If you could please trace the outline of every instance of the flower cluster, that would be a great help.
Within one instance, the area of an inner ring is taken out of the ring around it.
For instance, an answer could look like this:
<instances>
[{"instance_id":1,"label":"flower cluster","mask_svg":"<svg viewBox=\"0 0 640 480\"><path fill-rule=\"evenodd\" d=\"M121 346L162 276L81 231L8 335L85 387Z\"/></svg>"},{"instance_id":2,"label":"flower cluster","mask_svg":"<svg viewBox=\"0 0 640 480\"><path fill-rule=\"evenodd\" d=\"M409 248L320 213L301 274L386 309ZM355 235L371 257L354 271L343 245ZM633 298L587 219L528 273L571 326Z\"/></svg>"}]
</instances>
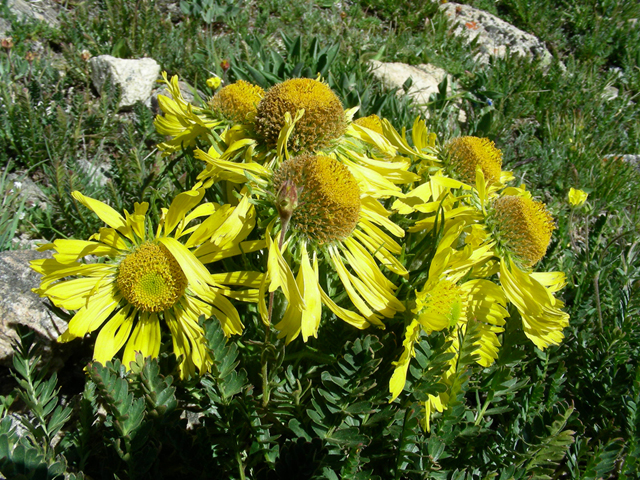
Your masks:
<instances>
[{"instance_id":1,"label":"flower cluster","mask_svg":"<svg viewBox=\"0 0 640 480\"><path fill-rule=\"evenodd\" d=\"M502 170L502 153L487 139L466 136L441 143L418 117L409 134L398 132L388 120L374 115L353 120L358 108L346 110L327 84L320 80L291 79L265 90L242 80L220 89L206 104L198 107L183 100L176 77L163 76L172 97L158 97L163 114L156 119L156 129L169 138L158 146L167 155L186 151L202 162L196 186L177 195L154 229L146 217L147 203L138 204L124 217L103 203L75 192L73 197L96 213L108 225L87 241L58 240L41 248L55 250L54 259L33 261L33 267L44 276L38 293L64 309L77 310L61 340L66 341L99 329L94 356L99 361L109 360L124 347L123 362L127 364L137 352L157 357L163 329L169 331L183 378L207 370L209 363L198 318L215 316L229 335L242 332L243 324L236 309L237 301L254 302L265 329L274 328L285 343L317 337L323 322L343 321L358 329L402 326L405 337L389 383L391 402L407 387L407 374L416 342L436 331L447 335L451 360L441 380L443 391L425 401L425 425L428 429L432 412L445 410L457 375L461 339L472 329L476 363L487 367L497 359L506 322L514 322L539 349L560 343L569 320L556 293L565 285L562 272L537 272L535 268L547 251L555 224L545 205L522 186L510 186L514 175ZM213 263L237 255L261 260L247 263L261 267L251 271L214 273ZM105 260L96 263L80 262L88 254ZM200 203L208 191L216 202Z\"/></svg>"}]
</instances>

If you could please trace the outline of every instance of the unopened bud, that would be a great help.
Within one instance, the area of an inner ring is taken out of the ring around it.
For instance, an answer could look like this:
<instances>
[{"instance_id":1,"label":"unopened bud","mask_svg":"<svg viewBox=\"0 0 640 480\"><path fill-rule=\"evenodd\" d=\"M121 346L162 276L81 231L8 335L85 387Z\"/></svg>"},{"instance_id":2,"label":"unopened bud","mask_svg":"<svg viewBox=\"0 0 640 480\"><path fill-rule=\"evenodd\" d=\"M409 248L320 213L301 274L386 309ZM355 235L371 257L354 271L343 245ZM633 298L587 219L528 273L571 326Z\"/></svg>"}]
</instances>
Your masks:
<instances>
[{"instance_id":1,"label":"unopened bud","mask_svg":"<svg viewBox=\"0 0 640 480\"><path fill-rule=\"evenodd\" d=\"M285 180L280 187L277 193L276 205L280 218L282 222L288 222L297 206L298 206L299 191L295 184L290 180Z\"/></svg>"}]
</instances>

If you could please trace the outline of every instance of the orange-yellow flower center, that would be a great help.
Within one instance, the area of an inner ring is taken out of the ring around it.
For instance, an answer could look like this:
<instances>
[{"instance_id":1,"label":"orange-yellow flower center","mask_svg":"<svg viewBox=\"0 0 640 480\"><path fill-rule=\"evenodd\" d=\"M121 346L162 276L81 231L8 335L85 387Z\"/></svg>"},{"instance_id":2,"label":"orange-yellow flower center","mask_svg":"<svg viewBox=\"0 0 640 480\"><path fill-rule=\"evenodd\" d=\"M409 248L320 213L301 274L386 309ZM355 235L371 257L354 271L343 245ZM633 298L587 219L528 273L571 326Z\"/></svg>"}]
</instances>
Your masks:
<instances>
[{"instance_id":1,"label":"orange-yellow flower center","mask_svg":"<svg viewBox=\"0 0 640 480\"><path fill-rule=\"evenodd\" d=\"M528 267L535 265L545 254L555 227L553 219L543 203L525 197L506 195L495 199L492 204L492 211L489 215L488 223L497 242L499 247L503 248L513 255L523 266Z\"/></svg>"},{"instance_id":2,"label":"orange-yellow flower center","mask_svg":"<svg viewBox=\"0 0 640 480\"><path fill-rule=\"evenodd\" d=\"M494 142L486 138L481 138L470 136L466 136L453 139L447 144L447 150L449 158L451 174L463 182L471 184L475 184L476 178L476 167L480 166L486 180L491 183L499 181L501 173L502 163L502 152L496 148Z\"/></svg>"},{"instance_id":3,"label":"orange-yellow flower center","mask_svg":"<svg viewBox=\"0 0 640 480\"><path fill-rule=\"evenodd\" d=\"M360 212L360 192L357 182L346 166L331 158L322 156L303 155L286 160L274 176L274 189L281 195L287 195L295 190L297 196L294 203L286 198L278 199L278 203L294 206L291 221L292 226L307 237L320 243L325 243L343 239L349 236L356 226Z\"/></svg>"},{"instance_id":4,"label":"orange-yellow flower center","mask_svg":"<svg viewBox=\"0 0 640 480\"><path fill-rule=\"evenodd\" d=\"M255 130L271 147L276 146L279 135L285 123L285 115L287 111L294 119L298 110L304 109L305 113L296 124L288 142L288 148L293 151L311 151L326 147L330 142L343 134L346 127L344 112L341 102L332 90L322 82L305 78L295 78L276 85L269 89L258 106L255 121Z\"/></svg>"},{"instance_id":5,"label":"orange-yellow flower center","mask_svg":"<svg viewBox=\"0 0 640 480\"><path fill-rule=\"evenodd\" d=\"M369 129L381 135L383 134L382 123L380 119L377 115L374 114L369 116L360 118L354 121L354 123L361 126Z\"/></svg>"},{"instance_id":6,"label":"orange-yellow flower center","mask_svg":"<svg viewBox=\"0 0 640 480\"><path fill-rule=\"evenodd\" d=\"M230 121L242 123L252 121L255 115L257 106L260 101L264 96L264 90L260 87L239 79L238 81L223 88L211 99L211 107L213 111Z\"/></svg>"},{"instance_id":7,"label":"orange-yellow flower center","mask_svg":"<svg viewBox=\"0 0 640 480\"><path fill-rule=\"evenodd\" d=\"M143 245L123 259L119 266L117 277L117 285L121 293L127 301L137 309L148 312L160 312L171 308L183 295L188 283L187 279L177 261L164 245L147 243Z\"/></svg>"}]
</instances>

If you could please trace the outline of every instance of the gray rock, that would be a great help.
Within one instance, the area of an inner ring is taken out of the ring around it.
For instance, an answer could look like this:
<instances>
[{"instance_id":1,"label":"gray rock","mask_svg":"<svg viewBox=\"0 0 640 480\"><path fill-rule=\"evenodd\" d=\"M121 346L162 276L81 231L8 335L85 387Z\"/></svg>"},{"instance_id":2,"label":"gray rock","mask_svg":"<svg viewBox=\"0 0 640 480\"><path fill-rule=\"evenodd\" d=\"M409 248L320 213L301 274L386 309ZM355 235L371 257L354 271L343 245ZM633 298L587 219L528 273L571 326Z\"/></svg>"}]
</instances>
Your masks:
<instances>
[{"instance_id":1,"label":"gray rock","mask_svg":"<svg viewBox=\"0 0 640 480\"><path fill-rule=\"evenodd\" d=\"M61 9L60 4L52 0L7 0L7 5L10 11L20 20L25 20L30 19L44 22L53 27L59 27L60 23L58 19L58 15Z\"/></svg>"},{"instance_id":2,"label":"gray rock","mask_svg":"<svg viewBox=\"0 0 640 480\"><path fill-rule=\"evenodd\" d=\"M546 48L543 42L533 35L523 31L487 12L473 7L452 2L448 2L439 7L450 20L453 25L453 35L465 37L469 43L476 38L480 50L476 58L479 63L488 63L490 56L501 57L506 56L508 52L529 58L540 59L543 65L548 65L553 58L551 54Z\"/></svg>"},{"instance_id":3,"label":"gray rock","mask_svg":"<svg viewBox=\"0 0 640 480\"><path fill-rule=\"evenodd\" d=\"M40 187L24 173L16 172L17 173L12 173L7 176L8 181L13 183L12 189L18 192L21 199L24 198L26 208L38 208L45 210L48 208L47 197Z\"/></svg>"},{"instance_id":4,"label":"gray rock","mask_svg":"<svg viewBox=\"0 0 640 480\"><path fill-rule=\"evenodd\" d=\"M0 39L4 38L8 36L9 36L9 30L11 29L11 25L10 22L3 18L0 18Z\"/></svg>"},{"instance_id":5,"label":"gray rock","mask_svg":"<svg viewBox=\"0 0 640 480\"><path fill-rule=\"evenodd\" d=\"M444 69L428 64L423 64L415 66L401 63L388 63L372 60L370 62L372 74L384 85L388 88L396 88L401 89L397 92L402 95L402 87L408 78L412 78L412 84L406 94L412 98L417 106L423 111L424 115L428 117L428 112L427 105L430 101L430 96L439 91L438 86L448 74ZM448 96L453 95L455 86L450 76L447 89ZM466 115L464 111L460 110L458 121L462 122L466 121Z\"/></svg>"},{"instance_id":6,"label":"gray rock","mask_svg":"<svg viewBox=\"0 0 640 480\"><path fill-rule=\"evenodd\" d=\"M626 163L636 168L640 173L640 155L632 154L609 154L604 156L605 159L612 159L621 160Z\"/></svg>"},{"instance_id":7,"label":"gray rock","mask_svg":"<svg viewBox=\"0 0 640 480\"><path fill-rule=\"evenodd\" d=\"M153 58L131 59L120 59L106 54L89 59L92 70L92 78L93 84L97 91L101 92L105 82L110 81L121 88L121 99L119 105L120 109L133 106L138 101L145 102L150 96L160 72L160 66Z\"/></svg>"},{"instance_id":8,"label":"gray rock","mask_svg":"<svg viewBox=\"0 0 640 480\"><path fill-rule=\"evenodd\" d=\"M30 260L45 258L51 258L51 252L40 252L32 250L0 252L0 364L10 365L13 351L11 343L18 338L13 326L17 324L25 325L34 330L43 344L45 354L50 350L50 346L67 327L66 322L53 315L46 307L43 299L30 290L40 285L40 275L31 269L29 265Z\"/></svg>"},{"instance_id":9,"label":"gray rock","mask_svg":"<svg viewBox=\"0 0 640 480\"><path fill-rule=\"evenodd\" d=\"M100 186L105 186L108 180L108 176L109 164L105 163L97 163L94 161L90 161L86 159L78 159L78 165L81 170L90 178L90 184Z\"/></svg>"}]
</instances>

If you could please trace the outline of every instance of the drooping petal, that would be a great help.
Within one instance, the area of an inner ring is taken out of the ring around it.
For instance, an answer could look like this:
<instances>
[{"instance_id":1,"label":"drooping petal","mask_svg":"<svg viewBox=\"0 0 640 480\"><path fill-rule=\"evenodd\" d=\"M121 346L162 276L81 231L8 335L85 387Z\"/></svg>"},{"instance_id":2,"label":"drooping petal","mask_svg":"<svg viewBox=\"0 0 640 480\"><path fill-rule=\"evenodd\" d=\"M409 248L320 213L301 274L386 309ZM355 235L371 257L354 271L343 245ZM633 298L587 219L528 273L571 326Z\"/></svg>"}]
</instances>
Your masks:
<instances>
[{"instance_id":1,"label":"drooping petal","mask_svg":"<svg viewBox=\"0 0 640 480\"><path fill-rule=\"evenodd\" d=\"M301 332L305 343L310 336L317 337L317 333L321 317L322 303L319 289L318 276L318 264L316 255L313 256L313 268L311 265L307 250L306 242L302 244L301 263L299 275L300 276L305 304L305 308L302 312L301 325Z\"/></svg>"},{"instance_id":2,"label":"drooping petal","mask_svg":"<svg viewBox=\"0 0 640 480\"><path fill-rule=\"evenodd\" d=\"M179 193L173 200L167 212L164 222L164 235L166 236L170 235L178 224L187 214L191 210L201 201L204 195L205 189L202 187Z\"/></svg>"},{"instance_id":3,"label":"drooping petal","mask_svg":"<svg viewBox=\"0 0 640 480\"><path fill-rule=\"evenodd\" d=\"M129 338L133 325L135 317L135 311L130 307L125 307L116 312L114 316L108 321L100 331L97 337L95 345L93 359L103 364L113 359L116 354L123 346Z\"/></svg>"},{"instance_id":4,"label":"drooping petal","mask_svg":"<svg viewBox=\"0 0 640 480\"><path fill-rule=\"evenodd\" d=\"M210 277L209 272L193 253L181 243L173 237L161 237L157 240L165 246L177 261L188 280L190 285L196 286L199 285L203 286L207 285Z\"/></svg>"},{"instance_id":5,"label":"drooping petal","mask_svg":"<svg viewBox=\"0 0 640 480\"><path fill-rule=\"evenodd\" d=\"M136 352L140 352L144 358L150 357L157 358L161 344L161 336L160 323L157 314L146 312L140 312L137 322L129 340L126 345L122 362L127 368L134 359Z\"/></svg>"},{"instance_id":6,"label":"drooping petal","mask_svg":"<svg viewBox=\"0 0 640 480\"><path fill-rule=\"evenodd\" d=\"M59 341L67 341L76 338L82 337L100 327L104 321L108 318L118 305L120 299L116 294L113 285L105 285L89 298L87 304L78 311L70 321L66 335L60 336Z\"/></svg>"},{"instance_id":7,"label":"drooping petal","mask_svg":"<svg viewBox=\"0 0 640 480\"><path fill-rule=\"evenodd\" d=\"M551 290L546 287L530 274L521 270L511 261L503 261L500 265L500 280L508 300L516 306L522 318L524 331L527 336L538 348L543 349L551 345L559 344L564 336L562 331L569 323L569 315L559 309L563 307L562 302L554 297Z\"/></svg>"},{"instance_id":8,"label":"drooping petal","mask_svg":"<svg viewBox=\"0 0 640 480\"><path fill-rule=\"evenodd\" d=\"M421 327L419 322L415 319L406 327L403 345L404 350L399 360L392 363L395 367L389 383L389 388L391 395L390 403L397 398L404 388L409 364L411 360L415 355L414 343L419 339Z\"/></svg>"}]
</instances>

